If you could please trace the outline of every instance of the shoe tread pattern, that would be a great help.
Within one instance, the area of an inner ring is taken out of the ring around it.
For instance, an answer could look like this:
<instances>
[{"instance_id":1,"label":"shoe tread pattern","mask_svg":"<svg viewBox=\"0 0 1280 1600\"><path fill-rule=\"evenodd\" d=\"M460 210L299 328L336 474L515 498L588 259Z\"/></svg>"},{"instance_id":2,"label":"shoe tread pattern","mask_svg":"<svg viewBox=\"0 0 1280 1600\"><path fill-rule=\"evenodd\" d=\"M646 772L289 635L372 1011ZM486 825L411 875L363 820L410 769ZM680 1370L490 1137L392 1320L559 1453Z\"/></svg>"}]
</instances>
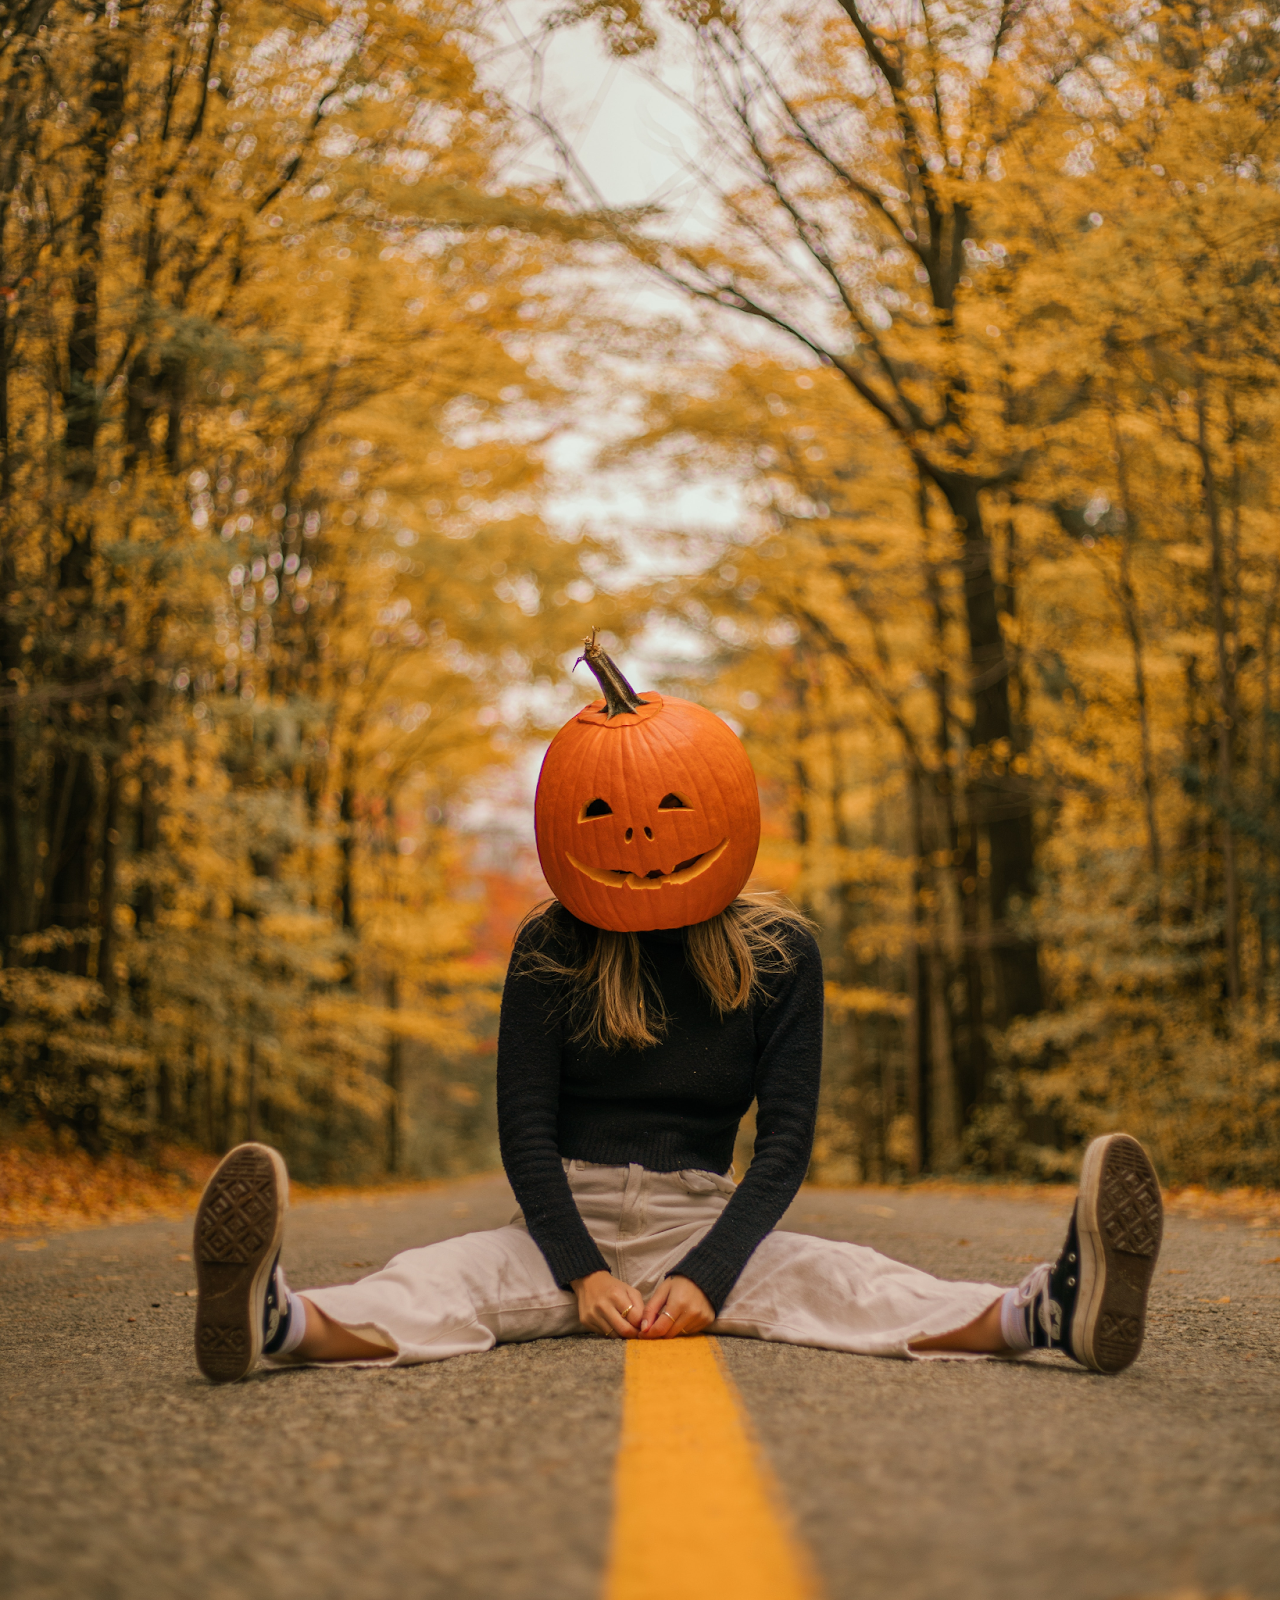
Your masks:
<instances>
[{"instance_id":1,"label":"shoe tread pattern","mask_svg":"<svg viewBox=\"0 0 1280 1600\"><path fill-rule=\"evenodd\" d=\"M234 1152L201 1208L197 1246L202 1261L218 1264L244 1265L259 1254L272 1230L276 1213L276 1178L270 1163L255 1151Z\"/></svg>"},{"instance_id":2,"label":"shoe tread pattern","mask_svg":"<svg viewBox=\"0 0 1280 1600\"><path fill-rule=\"evenodd\" d=\"M1143 1343L1147 1295L1162 1236L1162 1202L1157 1178L1143 1148L1134 1140L1124 1135L1113 1140L1105 1153L1098 1191L1097 1218L1106 1260L1106 1285L1093 1336L1094 1363L1101 1372L1117 1372L1134 1363Z\"/></svg>"},{"instance_id":3,"label":"shoe tread pattern","mask_svg":"<svg viewBox=\"0 0 1280 1600\"><path fill-rule=\"evenodd\" d=\"M1115 1140L1105 1159L1099 1198L1099 1221L1108 1243L1113 1250L1141 1257L1153 1257L1158 1250L1162 1231L1162 1206L1157 1182L1149 1162L1136 1140Z\"/></svg>"},{"instance_id":4,"label":"shoe tread pattern","mask_svg":"<svg viewBox=\"0 0 1280 1600\"><path fill-rule=\"evenodd\" d=\"M243 1357L249 1343L243 1326L218 1326L205 1322L198 1332L198 1346L203 1353L210 1356L229 1355Z\"/></svg>"},{"instance_id":5,"label":"shoe tread pattern","mask_svg":"<svg viewBox=\"0 0 1280 1600\"><path fill-rule=\"evenodd\" d=\"M255 1312L253 1286L256 1273L276 1241L281 1198L275 1163L264 1148L249 1146L232 1152L211 1178L197 1212L194 1245L200 1291L195 1336L197 1364L206 1377L220 1384L244 1377L256 1357L251 1322Z\"/></svg>"}]
</instances>

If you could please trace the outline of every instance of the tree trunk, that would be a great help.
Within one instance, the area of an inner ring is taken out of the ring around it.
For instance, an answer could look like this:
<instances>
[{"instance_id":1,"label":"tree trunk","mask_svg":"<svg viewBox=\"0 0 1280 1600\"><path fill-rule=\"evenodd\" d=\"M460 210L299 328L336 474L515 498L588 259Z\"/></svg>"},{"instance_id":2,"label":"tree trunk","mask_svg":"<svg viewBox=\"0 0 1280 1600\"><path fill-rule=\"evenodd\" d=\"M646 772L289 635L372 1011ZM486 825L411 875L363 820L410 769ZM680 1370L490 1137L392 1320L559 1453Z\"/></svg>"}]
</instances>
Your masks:
<instances>
[{"instance_id":1,"label":"tree trunk","mask_svg":"<svg viewBox=\"0 0 1280 1600\"><path fill-rule=\"evenodd\" d=\"M63 396L65 479L67 498L57 582L63 604L61 625L72 642L64 670L77 677L92 669L92 617L95 583L92 512L86 500L94 486L101 399L98 388L100 294L102 286L102 235L110 154L120 134L125 112L126 39L122 31L109 29L106 15L99 17L84 145L85 176L79 204L72 310L66 350L66 385ZM69 702L53 766L51 800L57 811L50 833L48 921L84 936L96 920L90 910L98 848L91 824L100 807L97 780L88 745L88 724L73 721L75 702ZM54 963L83 974L88 968L88 944L77 941ZM96 706L100 716L107 710L104 696Z\"/></svg>"},{"instance_id":2,"label":"tree trunk","mask_svg":"<svg viewBox=\"0 0 1280 1600\"><path fill-rule=\"evenodd\" d=\"M1210 888L1208 824L1203 803L1198 796L1185 809L1179 841L1179 853L1190 865L1190 890L1180 920L1195 924L1207 914ZM1183 659L1183 678L1184 696L1182 765L1199 788L1199 778L1206 770L1205 740L1198 713L1201 696L1197 656L1189 652Z\"/></svg>"},{"instance_id":3,"label":"tree trunk","mask_svg":"<svg viewBox=\"0 0 1280 1600\"><path fill-rule=\"evenodd\" d=\"M923 774L913 769L910 774L910 844L912 863L910 882L910 938L907 955L907 978L910 1009L907 1036L906 1067L907 1108L913 1124L913 1148L908 1170L913 1177L928 1168L930 1157L929 1121L932 1062L931 981L930 967L934 958L933 942L923 903L925 884L925 849L923 807Z\"/></svg>"},{"instance_id":4,"label":"tree trunk","mask_svg":"<svg viewBox=\"0 0 1280 1600\"><path fill-rule=\"evenodd\" d=\"M391 1032L388 1037L386 1058L385 1079L388 1094L386 1128L386 1171L393 1176L400 1170L403 1158L403 1042L397 1033ZM386 996L388 1009L394 1012L400 1008L400 995L397 975L393 972L387 977Z\"/></svg>"},{"instance_id":5,"label":"tree trunk","mask_svg":"<svg viewBox=\"0 0 1280 1600\"><path fill-rule=\"evenodd\" d=\"M156 1095L157 1125L162 1132L169 1133L174 1121L173 1071L168 1049L163 1049L158 1056L156 1066Z\"/></svg>"},{"instance_id":6,"label":"tree trunk","mask_svg":"<svg viewBox=\"0 0 1280 1600\"><path fill-rule=\"evenodd\" d=\"M1240 966L1238 888L1234 819L1235 805L1233 761L1235 737L1236 707L1234 646L1229 644L1225 589L1226 584L1222 526L1209 437L1208 401L1202 377L1196 389L1197 419L1197 447L1201 462L1203 502L1211 540L1210 592L1216 652L1218 709L1217 733L1219 834L1223 877L1223 936L1227 999L1233 1007L1239 1002L1241 991Z\"/></svg>"},{"instance_id":7,"label":"tree trunk","mask_svg":"<svg viewBox=\"0 0 1280 1600\"><path fill-rule=\"evenodd\" d=\"M30 881L24 870L23 845L24 827L19 789L21 772L22 705L16 697L18 673L22 672L24 621L9 597L20 593L13 548L10 543L14 461L10 407L11 360L17 323L9 318L7 302L0 313L0 696L15 696L0 708L0 967L14 959L9 942L26 932ZM24 262L7 254L11 209L22 159L34 121L32 112L41 108L43 83L33 87L32 77L37 65L29 50L53 0L36 0L9 17L13 33L8 45L12 52L0 114L0 284L13 285L23 274Z\"/></svg>"},{"instance_id":8,"label":"tree trunk","mask_svg":"<svg viewBox=\"0 0 1280 1600\"><path fill-rule=\"evenodd\" d=\"M65 469L70 486L82 494L92 487L96 472L95 454L101 407L98 380L100 294L102 283L102 236L109 160L124 120L126 71L125 34L109 28L105 14L97 19L97 40L84 141L85 175L79 208L71 321L67 343L67 380L63 398ZM83 539L73 537L62 561L62 586L70 590L83 586L89 553Z\"/></svg>"},{"instance_id":9,"label":"tree trunk","mask_svg":"<svg viewBox=\"0 0 1280 1600\"><path fill-rule=\"evenodd\" d=\"M956 1021L951 1007L945 962L940 956L929 965L929 1007L932 1071L929 1090L929 1170L937 1172L952 1171L959 1165L961 1152L960 1141L961 1114L957 1096L957 1076L954 1059Z\"/></svg>"},{"instance_id":10,"label":"tree trunk","mask_svg":"<svg viewBox=\"0 0 1280 1600\"><path fill-rule=\"evenodd\" d=\"M1156 810L1156 788L1145 661L1145 647L1140 608L1132 577L1132 546L1138 532L1138 522L1130 484L1124 439L1118 423L1113 396L1110 408L1111 433L1124 528L1119 545L1119 569L1114 591L1131 649L1135 700L1139 720L1140 752L1148 861L1154 877L1158 880L1163 870L1163 853Z\"/></svg>"},{"instance_id":11,"label":"tree trunk","mask_svg":"<svg viewBox=\"0 0 1280 1600\"><path fill-rule=\"evenodd\" d=\"M91 902L90 909L97 923L97 976L106 994L108 1010L114 1005L117 986L114 945L114 920L119 854L120 789L119 760L112 755L106 777L102 819L100 869L95 887L96 911Z\"/></svg>"},{"instance_id":12,"label":"tree trunk","mask_svg":"<svg viewBox=\"0 0 1280 1600\"><path fill-rule=\"evenodd\" d=\"M948 892L939 898L939 913L955 910L960 920L950 941L935 939L930 953L929 1002L932 1070L930 1164L947 1171L959 1162L961 1126L985 1092L987 1072L983 982L978 911L976 849L971 830L963 836L956 801L968 802L967 792L958 789L954 774L954 722L947 662L947 614L940 574L926 545L924 560L925 589L930 611L936 668L931 678L936 710L934 791L936 803L935 858L944 863L938 873ZM921 478L918 507L922 531L928 537L928 487ZM953 977L963 975L966 1004L962 1015L952 1001Z\"/></svg>"},{"instance_id":13,"label":"tree trunk","mask_svg":"<svg viewBox=\"0 0 1280 1600\"><path fill-rule=\"evenodd\" d=\"M1276 724L1278 712L1273 692L1273 669L1275 660L1277 623L1280 618L1280 558L1272 558L1271 587L1265 614L1261 648L1262 697L1258 757L1258 813L1264 817L1273 812L1279 797L1272 771ZM1276 907L1277 877L1277 858L1280 854L1280 834L1273 828L1265 832L1261 841L1255 913L1258 930L1258 957L1254 993L1258 1016L1266 1016L1272 950L1280 941L1280 910Z\"/></svg>"},{"instance_id":14,"label":"tree trunk","mask_svg":"<svg viewBox=\"0 0 1280 1600\"><path fill-rule=\"evenodd\" d=\"M810 814L813 787L806 754L812 730L809 689L800 647L789 664L788 681L792 689L797 720L792 747L795 753L792 758L794 797L791 814L792 832L799 856L800 882L804 886L800 899L801 909L809 916L814 917L810 884L812 829Z\"/></svg>"},{"instance_id":15,"label":"tree trunk","mask_svg":"<svg viewBox=\"0 0 1280 1600\"><path fill-rule=\"evenodd\" d=\"M19 787L21 763L19 754L22 722L20 702L15 698L6 706L0 705L0 881L0 967L12 961L11 942L26 932L27 878L23 870L22 821ZM0 684L11 684L8 674L10 657L4 639L0 638ZM0 561L0 591L10 592ZM0 620L0 636L9 632L7 624Z\"/></svg>"},{"instance_id":16,"label":"tree trunk","mask_svg":"<svg viewBox=\"0 0 1280 1600\"><path fill-rule=\"evenodd\" d=\"M967 1124L986 1096L988 1077L988 1053L986 1033L986 985L983 972L984 934L981 915L978 838L974 789L966 790L969 817L960 827L952 858L955 862L959 893L961 958L965 993L964 1017L954 1054L955 1093L961 1127Z\"/></svg>"},{"instance_id":17,"label":"tree trunk","mask_svg":"<svg viewBox=\"0 0 1280 1600\"><path fill-rule=\"evenodd\" d=\"M258 1136L258 1066L255 1040L251 1035L246 1042L245 1138L253 1142Z\"/></svg>"},{"instance_id":18,"label":"tree trunk","mask_svg":"<svg viewBox=\"0 0 1280 1600\"><path fill-rule=\"evenodd\" d=\"M234 1054L232 1048L229 1044L222 1061L222 1094L221 1099L219 1148L225 1151L231 1147L234 1137Z\"/></svg>"},{"instance_id":19,"label":"tree trunk","mask_svg":"<svg viewBox=\"0 0 1280 1600\"><path fill-rule=\"evenodd\" d=\"M354 877L356 805L354 762L353 754L348 750L343 762L343 781L339 800L340 924L345 933L355 934L356 928Z\"/></svg>"},{"instance_id":20,"label":"tree trunk","mask_svg":"<svg viewBox=\"0 0 1280 1600\"><path fill-rule=\"evenodd\" d=\"M996 1026L1005 1026L1016 1017L1031 1015L1042 1009L1043 996L1036 940L1010 928L1010 917L1029 903L1034 891L1034 845L1029 791L1008 768L1016 746L1009 696L1009 663L999 617L990 543L984 530L975 480L934 470L929 473L947 502L963 544L963 584L971 676L972 722L970 742L983 761L972 787L973 821L987 836L990 868L989 895L992 925L993 963L997 981L994 1010Z\"/></svg>"}]
</instances>

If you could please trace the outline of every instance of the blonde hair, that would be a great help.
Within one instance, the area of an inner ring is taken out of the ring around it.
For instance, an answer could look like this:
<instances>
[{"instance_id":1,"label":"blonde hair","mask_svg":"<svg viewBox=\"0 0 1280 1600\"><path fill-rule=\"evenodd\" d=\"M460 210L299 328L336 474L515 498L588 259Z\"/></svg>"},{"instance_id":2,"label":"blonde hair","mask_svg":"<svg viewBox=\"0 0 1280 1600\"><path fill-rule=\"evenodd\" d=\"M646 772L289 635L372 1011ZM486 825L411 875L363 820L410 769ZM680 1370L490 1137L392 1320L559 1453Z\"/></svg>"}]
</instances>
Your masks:
<instances>
[{"instance_id":1,"label":"blonde hair","mask_svg":"<svg viewBox=\"0 0 1280 1600\"><path fill-rule=\"evenodd\" d=\"M558 900L536 906L522 922L517 938L532 933L518 970L564 983L574 1041L595 1043L609 1050L647 1047L660 1042L668 1021L659 995L646 977L644 956L638 935L575 924ZM785 937L788 932L811 929L810 921L779 895L752 892L738 897L721 914L685 929L685 949L690 966L719 1015L745 1007L762 988L764 977L786 973L795 965L796 953Z\"/></svg>"}]
</instances>

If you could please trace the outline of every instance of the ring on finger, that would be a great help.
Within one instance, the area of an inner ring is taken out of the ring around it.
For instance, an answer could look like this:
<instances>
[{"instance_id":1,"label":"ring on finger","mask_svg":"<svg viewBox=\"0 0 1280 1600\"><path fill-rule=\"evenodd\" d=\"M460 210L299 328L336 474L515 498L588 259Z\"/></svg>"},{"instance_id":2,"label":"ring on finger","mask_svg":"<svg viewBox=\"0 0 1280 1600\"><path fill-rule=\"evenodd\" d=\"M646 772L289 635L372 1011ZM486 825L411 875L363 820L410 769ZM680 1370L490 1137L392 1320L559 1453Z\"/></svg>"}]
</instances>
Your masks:
<instances>
[{"instance_id":1,"label":"ring on finger","mask_svg":"<svg viewBox=\"0 0 1280 1600\"><path fill-rule=\"evenodd\" d=\"M676 1319L674 1317L668 1310L664 1309L659 1313L659 1316L665 1316L671 1319L674 1323Z\"/></svg>"}]
</instances>

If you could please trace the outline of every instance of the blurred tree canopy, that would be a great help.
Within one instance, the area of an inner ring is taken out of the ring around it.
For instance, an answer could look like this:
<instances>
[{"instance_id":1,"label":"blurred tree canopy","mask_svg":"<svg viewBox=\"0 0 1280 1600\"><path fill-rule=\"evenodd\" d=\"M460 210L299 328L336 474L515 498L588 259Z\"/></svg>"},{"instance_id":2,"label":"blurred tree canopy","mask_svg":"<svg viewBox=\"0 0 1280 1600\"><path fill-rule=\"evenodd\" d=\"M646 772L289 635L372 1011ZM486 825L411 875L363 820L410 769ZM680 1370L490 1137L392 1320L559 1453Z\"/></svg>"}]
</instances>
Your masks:
<instances>
[{"instance_id":1,"label":"blurred tree canopy","mask_svg":"<svg viewBox=\"0 0 1280 1600\"><path fill-rule=\"evenodd\" d=\"M823 0L815 6L616 0L546 8L547 37L583 25L682 101L702 140L681 207L612 208L593 190L550 108L533 114L566 163L562 183L515 185L508 175L528 125L483 79L485 8L464 2L32 0L0 6L0 1114L61 1130L86 1148L270 1137L311 1177L406 1169L408 1060L434 1060L435 1167L492 1161L488 1041L502 966L478 956L464 849L447 808L530 732L504 708L592 622L626 629L674 619L708 647L686 687L741 725L767 796L762 871L818 920L830 982L826 1087L813 1173L832 1182L946 1171L1067 1173L1087 1135L1123 1124L1151 1144L1166 1178L1275 1182L1280 1144L1280 525L1273 440L1280 415L1280 11L1274 6L1100 5L1074 0ZM620 407L607 467L732 486L748 513L731 535L654 520L686 576L580 603L584 551L543 526L545 442L574 404L576 377ZM597 294L620 271L660 281L682 318Z\"/></svg>"},{"instance_id":2,"label":"blurred tree canopy","mask_svg":"<svg viewBox=\"0 0 1280 1600\"><path fill-rule=\"evenodd\" d=\"M563 590L579 571L577 549L549 539L538 517L539 445L554 392L530 365L530 328L555 322L538 284L576 225L496 176L510 118L475 75L476 12L464 3L409 7L210 0L94 3L6 4L0 59L0 274L7 314L0 343L0 1088L11 1113L67 1130L90 1151L160 1133L218 1146L244 1135L273 1137L312 1173L349 1172L373 1155L394 1170L402 1158L402 1049L409 1040L467 1061L489 1032L501 970L471 959L476 905L459 899L457 854L441 817L462 784L495 760L495 697L555 659L582 626ZM553 601L569 609L553 631L538 616Z\"/></svg>"},{"instance_id":3,"label":"blurred tree canopy","mask_svg":"<svg viewBox=\"0 0 1280 1600\"><path fill-rule=\"evenodd\" d=\"M1122 1124L1152 1143L1167 1176L1274 1182L1280 1147L1280 710L1277 666L1280 536L1275 458L1280 340L1280 13L1272 6L839 0L797 8L671 3L581 8L617 54L646 56L702 132L703 148L689 179L705 225L681 230L677 215L613 216L615 247L699 307L706 336L669 353L640 433L614 452L689 478L715 467L739 481L751 526L727 540L693 539L704 574L675 604L718 645L725 699L791 822L772 868L822 923L830 979L827 1096L815 1167L835 1179L956 1168L1066 1172L1083 1136ZM540 111L586 206L603 209L549 113Z\"/></svg>"}]
</instances>

